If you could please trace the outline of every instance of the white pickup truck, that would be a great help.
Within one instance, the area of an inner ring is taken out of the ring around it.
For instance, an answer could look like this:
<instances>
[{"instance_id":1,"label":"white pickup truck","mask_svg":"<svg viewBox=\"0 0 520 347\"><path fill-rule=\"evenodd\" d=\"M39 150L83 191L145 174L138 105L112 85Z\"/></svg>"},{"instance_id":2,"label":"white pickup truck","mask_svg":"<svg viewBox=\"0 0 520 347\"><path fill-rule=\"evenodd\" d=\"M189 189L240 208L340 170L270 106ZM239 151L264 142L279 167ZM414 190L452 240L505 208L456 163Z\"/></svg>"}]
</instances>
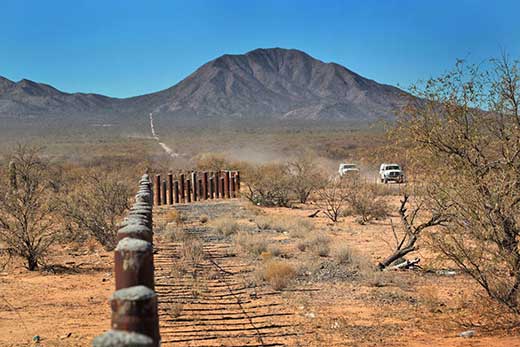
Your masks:
<instances>
[{"instance_id":1,"label":"white pickup truck","mask_svg":"<svg viewBox=\"0 0 520 347\"><path fill-rule=\"evenodd\" d=\"M387 183L391 181L399 183L404 183L405 178L404 176L404 172L398 164L393 164L383 163L380 167L379 173L381 182L386 184Z\"/></svg>"},{"instance_id":2,"label":"white pickup truck","mask_svg":"<svg viewBox=\"0 0 520 347\"><path fill-rule=\"evenodd\" d=\"M338 170L340 177L342 177L346 175L355 175L359 174L359 169L356 164L347 163L343 163L339 165L339 170Z\"/></svg>"}]
</instances>

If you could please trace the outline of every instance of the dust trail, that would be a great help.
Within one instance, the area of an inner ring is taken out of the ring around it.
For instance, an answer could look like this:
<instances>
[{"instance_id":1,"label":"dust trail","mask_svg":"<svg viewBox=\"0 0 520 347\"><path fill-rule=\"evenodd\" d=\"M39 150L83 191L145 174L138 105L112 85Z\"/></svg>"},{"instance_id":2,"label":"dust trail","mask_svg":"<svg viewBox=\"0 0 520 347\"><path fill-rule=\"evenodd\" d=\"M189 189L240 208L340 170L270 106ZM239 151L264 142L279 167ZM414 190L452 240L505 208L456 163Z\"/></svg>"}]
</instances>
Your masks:
<instances>
[{"instance_id":1,"label":"dust trail","mask_svg":"<svg viewBox=\"0 0 520 347\"><path fill-rule=\"evenodd\" d=\"M153 119L153 113L149 113L150 122L150 126L153 138L158 141L159 144L167 154L173 158L176 158L180 156L180 154L175 152L169 147L164 143L160 141L160 139L155 130Z\"/></svg>"}]
</instances>

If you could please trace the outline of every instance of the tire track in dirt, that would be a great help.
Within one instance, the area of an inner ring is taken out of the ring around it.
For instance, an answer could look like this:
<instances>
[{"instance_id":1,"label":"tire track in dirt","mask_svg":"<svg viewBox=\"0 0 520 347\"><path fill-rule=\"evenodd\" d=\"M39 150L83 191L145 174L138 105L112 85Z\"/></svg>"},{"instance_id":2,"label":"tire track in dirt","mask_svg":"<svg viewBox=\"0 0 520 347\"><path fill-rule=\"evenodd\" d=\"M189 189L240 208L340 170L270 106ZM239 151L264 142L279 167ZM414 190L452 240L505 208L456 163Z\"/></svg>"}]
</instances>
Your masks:
<instances>
[{"instance_id":1,"label":"tire track in dirt","mask_svg":"<svg viewBox=\"0 0 520 347\"><path fill-rule=\"evenodd\" d=\"M159 311L161 326L162 346L297 346L299 337L292 319L294 315L284 303L280 293L271 291L267 288L255 288L251 283L253 265L235 253L231 241L217 240L206 233L197 233L197 239L202 243L202 256L195 261L183 264L182 275L177 271L183 250L183 242L162 242L157 245L157 252L155 256L156 276L156 289L159 299Z\"/></svg>"}]
</instances>

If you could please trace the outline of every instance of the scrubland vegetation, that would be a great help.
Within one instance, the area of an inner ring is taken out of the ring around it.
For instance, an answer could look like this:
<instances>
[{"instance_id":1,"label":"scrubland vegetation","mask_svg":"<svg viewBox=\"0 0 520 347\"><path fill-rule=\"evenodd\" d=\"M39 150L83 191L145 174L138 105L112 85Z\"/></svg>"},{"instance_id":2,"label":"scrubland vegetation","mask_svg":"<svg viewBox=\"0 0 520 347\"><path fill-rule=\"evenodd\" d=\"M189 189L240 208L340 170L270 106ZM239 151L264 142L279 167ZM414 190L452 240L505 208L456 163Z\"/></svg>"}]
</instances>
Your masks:
<instances>
[{"instance_id":1,"label":"scrubland vegetation","mask_svg":"<svg viewBox=\"0 0 520 347\"><path fill-rule=\"evenodd\" d=\"M301 286L327 286L331 283L348 283L356 288L413 287L400 292L418 291L420 305L431 305L431 311L447 310L431 291L447 281L439 273L462 273L450 285L471 279L475 285L468 295L485 306L473 309L462 304L464 311L477 315L479 324L494 328L503 323L511 331L518 328L520 308L520 72L517 65L504 58L490 63L488 71L460 63L453 71L414 88L412 92L422 98L411 100L388 131L387 140L376 130L365 129L349 133L345 141L345 130L306 128L297 131L282 127L265 138L263 131L245 128L230 143L261 139L259 147L270 145L269 154L281 149L283 155L245 160L247 153L235 153L221 144L223 137L237 134L230 128L205 141L193 141L194 134L205 134L203 130L194 129L189 137L178 128L169 145L185 148L182 166L210 171L240 169L242 176L241 207L246 206L242 216L223 213L217 216L204 212L193 218L179 210L162 211L161 219L155 221L155 232L169 241L181 243L178 273L185 274L189 265L204 260L204 241L188 231L195 225L216 242L227 242L239 258L252 265L251 286L267 286L275 291L284 293ZM107 250L114 249L117 227L126 209L136 179L147 167L159 172L178 168L149 149L150 143L144 140L124 155L102 151L85 159L72 160L28 146L18 147L3 158L0 173L0 243L3 259L22 258L28 271L46 267L48 257L66 243L94 241ZM354 160L369 168L380 162L396 161L404 165L409 181L402 185L383 185L367 175L339 178L335 173L338 161ZM182 314L182 305L172 306L172 318ZM304 142L306 150L297 152L293 149ZM478 324L462 323L456 327L474 327ZM363 242L362 246L347 241Z\"/></svg>"}]
</instances>

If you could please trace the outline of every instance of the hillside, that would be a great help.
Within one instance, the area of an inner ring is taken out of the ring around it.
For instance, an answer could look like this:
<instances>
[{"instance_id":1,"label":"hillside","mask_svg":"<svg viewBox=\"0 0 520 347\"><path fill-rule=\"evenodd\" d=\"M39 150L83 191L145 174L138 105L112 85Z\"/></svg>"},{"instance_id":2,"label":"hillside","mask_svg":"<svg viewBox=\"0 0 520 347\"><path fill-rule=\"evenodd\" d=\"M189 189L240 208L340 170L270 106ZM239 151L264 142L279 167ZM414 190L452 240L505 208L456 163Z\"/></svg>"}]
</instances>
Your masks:
<instances>
[{"instance_id":1,"label":"hillside","mask_svg":"<svg viewBox=\"0 0 520 347\"><path fill-rule=\"evenodd\" d=\"M95 94L64 93L48 85L25 80L14 82L0 77L0 117L20 117L62 115L73 117L92 115L111 117L115 115L133 116L151 112L161 114L163 119L176 119L180 118L196 120L210 118L261 120L303 120L308 121L351 120L369 122L379 118L390 118L401 102L402 91L394 87L381 84L363 77L338 64L322 62L301 51L289 49L274 48L270 49L259 49L240 55L224 55L203 65L188 77L172 87L155 93L124 99L117 99Z\"/></svg>"}]
</instances>

